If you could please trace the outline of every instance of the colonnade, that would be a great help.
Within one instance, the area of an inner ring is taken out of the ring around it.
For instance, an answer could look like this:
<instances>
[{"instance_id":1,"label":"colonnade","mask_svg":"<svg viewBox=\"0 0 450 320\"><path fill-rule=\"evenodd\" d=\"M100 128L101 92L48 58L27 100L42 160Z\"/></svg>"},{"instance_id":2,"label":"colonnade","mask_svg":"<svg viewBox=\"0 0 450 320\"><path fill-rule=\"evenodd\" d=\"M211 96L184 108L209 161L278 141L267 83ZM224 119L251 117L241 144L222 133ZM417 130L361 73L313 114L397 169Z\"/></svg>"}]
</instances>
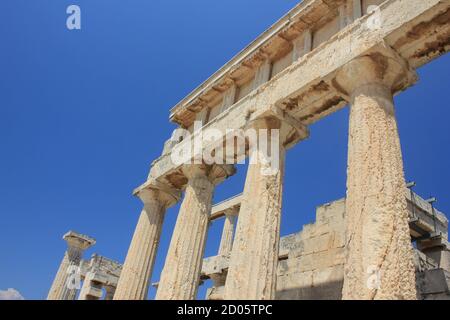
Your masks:
<instances>
[{"instance_id":1,"label":"colonnade","mask_svg":"<svg viewBox=\"0 0 450 320\"><path fill-rule=\"evenodd\" d=\"M354 59L337 72L334 84L350 105L347 182L347 251L343 295L343 299L416 299L413 253L409 231L402 157L393 101L393 95L399 82L416 76L399 57L374 52ZM284 165L288 136L283 132L288 132L293 123L272 115L250 120L247 126L255 129L280 130L279 156L280 162L279 170L273 174L264 174L265 161L250 161L259 155L257 151L249 153L250 162L233 243L235 215L226 216L219 254L230 255L230 265L225 283L225 299L271 299L275 297L283 187ZM215 173L223 169L223 165L185 165L182 170L188 181L155 299L196 299L214 189L217 183ZM160 236L163 217L167 208L178 201L180 190L151 185L148 189L142 190L139 194L145 205L133 237L114 299L145 299ZM372 270L380 277L379 286L374 287L367 284ZM308 137L306 133L299 141Z\"/></svg>"}]
</instances>

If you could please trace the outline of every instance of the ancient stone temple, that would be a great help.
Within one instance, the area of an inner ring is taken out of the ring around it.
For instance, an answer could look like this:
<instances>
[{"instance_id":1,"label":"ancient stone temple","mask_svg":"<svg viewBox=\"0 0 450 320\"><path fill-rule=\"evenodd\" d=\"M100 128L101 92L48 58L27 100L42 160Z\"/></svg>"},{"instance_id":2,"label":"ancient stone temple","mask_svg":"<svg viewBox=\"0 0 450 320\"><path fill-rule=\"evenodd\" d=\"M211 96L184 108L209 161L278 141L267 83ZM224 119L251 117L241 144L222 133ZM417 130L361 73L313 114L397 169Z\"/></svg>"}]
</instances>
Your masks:
<instances>
[{"instance_id":1,"label":"ancient stone temple","mask_svg":"<svg viewBox=\"0 0 450 320\"><path fill-rule=\"evenodd\" d=\"M161 156L152 163L147 180L133 192L143 204L113 299L146 299L166 210L181 201L181 206L158 285L156 299L196 299L199 284L205 279L213 280L213 287L208 290L207 299L431 299L448 297L449 267L448 222L444 215L409 189L404 177L403 162L393 97L419 81L415 69L448 52L450 45L450 1L437 0L304 0L294 8L174 107L170 110L170 120L180 127L165 144ZM286 152L309 137L310 125L347 106L350 110L346 199L318 207L316 223L304 226L301 232L281 238L280 231ZM246 181L241 195L215 205L212 201L215 187L234 174L239 161L246 158L249 163ZM221 217L225 220L221 244L217 256L204 259L204 252L209 223ZM267 152L260 151L264 144Z\"/></svg>"}]
</instances>

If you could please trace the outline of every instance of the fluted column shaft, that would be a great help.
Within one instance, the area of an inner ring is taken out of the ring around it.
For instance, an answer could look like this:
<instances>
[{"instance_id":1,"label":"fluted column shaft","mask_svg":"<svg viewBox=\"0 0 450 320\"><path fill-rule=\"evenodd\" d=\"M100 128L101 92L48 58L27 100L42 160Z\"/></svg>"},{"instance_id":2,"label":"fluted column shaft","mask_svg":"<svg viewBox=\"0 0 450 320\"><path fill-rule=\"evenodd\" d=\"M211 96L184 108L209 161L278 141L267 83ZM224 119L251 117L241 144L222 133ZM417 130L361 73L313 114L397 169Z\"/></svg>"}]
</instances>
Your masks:
<instances>
[{"instance_id":1,"label":"fluted column shaft","mask_svg":"<svg viewBox=\"0 0 450 320\"><path fill-rule=\"evenodd\" d=\"M363 57L349 63L344 70L351 102L350 113L347 184L346 216L347 230L347 254L345 267L343 299L416 299L416 294L412 244L409 231L407 205L405 195L406 186L404 177L402 156L391 89L394 83L390 79L400 79L404 69L397 61L383 57Z\"/></svg>"},{"instance_id":2,"label":"fluted column shaft","mask_svg":"<svg viewBox=\"0 0 450 320\"><path fill-rule=\"evenodd\" d=\"M228 212L228 210L225 214L225 219L222 233L221 240L218 253L220 255L228 255L231 253L236 222L237 220L237 211Z\"/></svg>"},{"instance_id":3,"label":"fluted column shaft","mask_svg":"<svg viewBox=\"0 0 450 320\"><path fill-rule=\"evenodd\" d=\"M197 170L195 166L184 169L189 180L185 192L185 196L180 209L163 270L161 276L156 296L156 300L190 300L196 298L200 276L211 209L214 185L210 179L202 170Z\"/></svg>"},{"instance_id":4,"label":"fluted column shaft","mask_svg":"<svg viewBox=\"0 0 450 320\"><path fill-rule=\"evenodd\" d=\"M255 157L260 157L259 150L254 150L250 155L250 162L244 189L235 238L231 255L230 265L225 287L225 299L245 299L254 300L275 299L276 277L278 259L280 228L285 150L281 143L279 151L279 170L271 174L265 174L268 164ZM256 130L263 129L280 129L280 121L269 121L265 119L258 119L252 125Z\"/></svg>"},{"instance_id":5,"label":"fluted column shaft","mask_svg":"<svg viewBox=\"0 0 450 320\"><path fill-rule=\"evenodd\" d=\"M139 196L144 203L144 207L139 218L127 255L114 296L114 300L145 300L147 297L149 284L160 239L165 212L168 206L172 204L170 201L171 197L163 191L155 189L145 189L140 192Z\"/></svg>"},{"instance_id":6,"label":"fluted column shaft","mask_svg":"<svg viewBox=\"0 0 450 320\"><path fill-rule=\"evenodd\" d=\"M83 253L83 249L73 246L69 246L65 253L48 295L47 300L74 300L79 289L75 288L76 284L71 284L69 277L74 275L70 273L71 266L78 267L80 263Z\"/></svg>"}]
</instances>

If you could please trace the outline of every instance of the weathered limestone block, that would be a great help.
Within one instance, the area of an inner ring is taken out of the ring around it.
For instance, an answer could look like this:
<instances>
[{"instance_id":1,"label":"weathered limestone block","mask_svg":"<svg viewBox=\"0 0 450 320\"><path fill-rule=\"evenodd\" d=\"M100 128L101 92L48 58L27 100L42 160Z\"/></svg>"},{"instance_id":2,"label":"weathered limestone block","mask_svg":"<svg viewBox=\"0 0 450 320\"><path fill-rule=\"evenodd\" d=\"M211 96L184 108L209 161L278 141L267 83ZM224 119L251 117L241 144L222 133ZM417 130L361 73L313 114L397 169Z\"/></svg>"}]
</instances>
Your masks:
<instances>
[{"instance_id":1,"label":"weathered limestone block","mask_svg":"<svg viewBox=\"0 0 450 320\"><path fill-rule=\"evenodd\" d=\"M76 296L78 289L76 288L76 284L71 281L70 276L75 276L74 271L77 272L77 270L71 270L71 268L79 268L83 252L88 248L95 244L95 240L91 238L72 231L70 231L64 235L63 239L67 242L68 248L61 263L51 288L48 295L47 300L74 300Z\"/></svg>"},{"instance_id":2,"label":"weathered limestone block","mask_svg":"<svg viewBox=\"0 0 450 320\"><path fill-rule=\"evenodd\" d=\"M288 273L290 269L289 265L288 264L289 259L285 259L283 260L279 260L277 270L277 277L282 276Z\"/></svg>"},{"instance_id":3,"label":"weathered limestone block","mask_svg":"<svg viewBox=\"0 0 450 320\"><path fill-rule=\"evenodd\" d=\"M322 269L315 270L313 273L313 281L312 286L318 286L331 282L342 282L342 280L344 276L344 269L342 265L338 265L330 267L329 267Z\"/></svg>"},{"instance_id":4,"label":"weathered limestone block","mask_svg":"<svg viewBox=\"0 0 450 320\"><path fill-rule=\"evenodd\" d=\"M96 281L95 282L96 276L96 274L92 272L89 272L86 276L84 280L82 288L81 288L78 300L99 300L102 298L103 294L102 287L100 283Z\"/></svg>"},{"instance_id":5,"label":"weathered limestone block","mask_svg":"<svg viewBox=\"0 0 450 320\"><path fill-rule=\"evenodd\" d=\"M316 226L320 224L328 224L330 229L336 230L336 224L340 225L344 222L345 210L345 199L341 199L336 201L319 206L316 210L316 221L314 225Z\"/></svg>"},{"instance_id":6,"label":"weathered limestone block","mask_svg":"<svg viewBox=\"0 0 450 320\"><path fill-rule=\"evenodd\" d=\"M279 252L279 257L282 258L286 258L289 256L289 252L297 247L298 243L300 240L299 233L289 235L285 236L280 239Z\"/></svg>"},{"instance_id":7,"label":"weathered limestone block","mask_svg":"<svg viewBox=\"0 0 450 320\"><path fill-rule=\"evenodd\" d=\"M210 288L207 290L206 299L209 300L223 300L225 286L215 286L214 284L214 286Z\"/></svg>"},{"instance_id":8,"label":"weathered limestone block","mask_svg":"<svg viewBox=\"0 0 450 320\"><path fill-rule=\"evenodd\" d=\"M344 66L337 78L337 83L351 98L350 114L346 213L348 254L345 269L345 277L343 293L343 299L416 299L416 294L413 255L408 222L408 214L405 195L405 183L402 158L392 96L393 87L412 80L414 76L403 61L387 50L387 55L376 52L356 59ZM377 273L379 285L370 285L369 280L373 275L373 271Z\"/></svg>"},{"instance_id":9,"label":"weathered limestone block","mask_svg":"<svg viewBox=\"0 0 450 320\"><path fill-rule=\"evenodd\" d=\"M417 248L423 252L426 257L433 260L438 268L441 268L445 270L450 270L450 246L449 241L439 236L433 239L418 241Z\"/></svg>"},{"instance_id":10,"label":"weathered limestone block","mask_svg":"<svg viewBox=\"0 0 450 320\"><path fill-rule=\"evenodd\" d=\"M145 300L147 296L150 279L160 239L163 221L166 209L176 203L179 198L178 192L159 185L158 187L154 186L148 189L141 190L138 195L144 204L138 223L133 236L114 297L114 300Z\"/></svg>"},{"instance_id":11,"label":"weathered limestone block","mask_svg":"<svg viewBox=\"0 0 450 320\"><path fill-rule=\"evenodd\" d=\"M314 256L313 254L310 254L306 255L300 255L294 258L289 257L288 264L289 267L300 272L302 272L311 271L315 269L316 263L314 260Z\"/></svg>"},{"instance_id":12,"label":"weathered limestone block","mask_svg":"<svg viewBox=\"0 0 450 320\"><path fill-rule=\"evenodd\" d=\"M313 233L315 229L315 225L313 224L305 224L307 225L303 225L302 230L300 234L300 239L308 239L312 237L313 237Z\"/></svg>"},{"instance_id":13,"label":"weathered limestone block","mask_svg":"<svg viewBox=\"0 0 450 320\"><path fill-rule=\"evenodd\" d=\"M426 270L419 275L419 279L420 283L419 285L423 299L440 299L444 298L448 300L450 298L448 297L450 290L450 273L442 269L435 269L433 270Z\"/></svg>"},{"instance_id":14,"label":"weathered limestone block","mask_svg":"<svg viewBox=\"0 0 450 320\"><path fill-rule=\"evenodd\" d=\"M214 256L203 259L202 268L202 275L205 275L220 274L224 273L226 269L228 269L230 259L228 255L216 255L218 256Z\"/></svg>"},{"instance_id":15,"label":"weathered limestone block","mask_svg":"<svg viewBox=\"0 0 450 320\"><path fill-rule=\"evenodd\" d=\"M332 247L337 248L341 248L345 246L345 239L346 237L345 232L341 232L337 231L335 232L334 233L334 239Z\"/></svg>"},{"instance_id":16,"label":"weathered limestone block","mask_svg":"<svg viewBox=\"0 0 450 320\"><path fill-rule=\"evenodd\" d=\"M313 242L313 246L312 244L313 249L313 253L318 253L324 251L326 251L332 248L333 248L334 238L334 233L327 233L311 239Z\"/></svg>"},{"instance_id":17,"label":"weathered limestone block","mask_svg":"<svg viewBox=\"0 0 450 320\"><path fill-rule=\"evenodd\" d=\"M334 248L327 251L323 251L316 254L315 253L313 258L315 262L315 266L318 268L325 268L329 267L336 266L345 262L346 250L343 248Z\"/></svg>"},{"instance_id":18,"label":"weathered limestone block","mask_svg":"<svg viewBox=\"0 0 450 320\"><path fill-rule=\"evenodd\" d=\"M163 270L161 276L156 296L156 300L187 300L196 298L199 283L206 238L209 222L209 216L211 212L214 184L216 181L216 170L223 170L218 166L186 165L183 171L188 178L184 199L180 209Z\"/></svg>"},{"instance_id":19,"label":"weathered limestone block","mask_svg":"<svg viewBox=\"0 0 450 320\"><path fill-rule=\"evenodd\" d=\"M305 295L306 292L310 291L313 284L313 271L301 272L292 270L292 271L285 275L278 277L277 282L277 287L276 300L295 300L302 299Z\"/></svg>"}]
</instances>

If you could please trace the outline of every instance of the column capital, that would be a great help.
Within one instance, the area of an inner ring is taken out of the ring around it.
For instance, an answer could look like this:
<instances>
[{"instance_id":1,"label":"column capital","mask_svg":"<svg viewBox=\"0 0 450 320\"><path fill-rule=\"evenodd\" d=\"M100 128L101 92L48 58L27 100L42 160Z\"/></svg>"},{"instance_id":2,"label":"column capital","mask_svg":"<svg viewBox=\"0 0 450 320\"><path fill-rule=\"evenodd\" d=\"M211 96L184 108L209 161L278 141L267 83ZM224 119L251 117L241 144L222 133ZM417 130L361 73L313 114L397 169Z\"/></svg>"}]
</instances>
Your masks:
<instances>
[{"instance_id":1,"label":"column capital","mask_svg":"<svg viewBox=\"0 0 450 320\"><path fill-rule=\"evenodd\" d=\"M272 106L266 113L253 118L250 116L245 127L245 130L253 129L258 130L264 129L271 130L279 130L280 134L280 144L287 149L294 146L296 143L309 137L309 131L307 126L300 121L291 116L289 113L276 106Z\"/></svg>"},{"instance_id":2,"label":"column capital","mask_svg":"<svg viewBox=\"0 0 450 320\"><path fill-rule=\"evenodd\" d=\"M181 191L177 189L171 187L167 185L156 180L153 179L148 181L143 185L134 191L134 195L140 198L144 205L157 201L161 202L168 208L176 204L180 200L181 196Z\"/></svg>"},{"instance_id":3,"label":"column capital","mask_svg":"<svg viewBox=\"0 0 450 320\"><path fill-rule=\"evenodd\" d=\"M213 185L215 185L221 182L230 176L232 176L236 171L235 166L231 165L221 165L215 164L211 165L201 164L187 164L182 167L182 171L185 176L190 180L200 179L204 178L209 180Z\"/></svg>"},{"instance_id":4,"label":"column capital","mask_svg":"<svg viewBox=\"0 0 450 320\"><path fill-rule=\"evenodd\" d=\"M371 85L380 85L390 90L392 94L401 90L411 85L417 81L417 74L409 66L407 62L392 49L380 45L366 54L358 57L345 64L337 73L333 83L334 87L340 92L350 98L359 88Z\"/></svg>"},{"instance_id":5,"label":"column capital","mask_svg":"<svg viewBox=\"0 0 450 320\"><path fill-rule=\"evenodd\" d=\"M90 237L73 231L69 231L63 236L63 240L65 240L70 248L75 248L83 250L85 250L90 247L96 244L96 240Z\"/></svg>"}]
</instances>

